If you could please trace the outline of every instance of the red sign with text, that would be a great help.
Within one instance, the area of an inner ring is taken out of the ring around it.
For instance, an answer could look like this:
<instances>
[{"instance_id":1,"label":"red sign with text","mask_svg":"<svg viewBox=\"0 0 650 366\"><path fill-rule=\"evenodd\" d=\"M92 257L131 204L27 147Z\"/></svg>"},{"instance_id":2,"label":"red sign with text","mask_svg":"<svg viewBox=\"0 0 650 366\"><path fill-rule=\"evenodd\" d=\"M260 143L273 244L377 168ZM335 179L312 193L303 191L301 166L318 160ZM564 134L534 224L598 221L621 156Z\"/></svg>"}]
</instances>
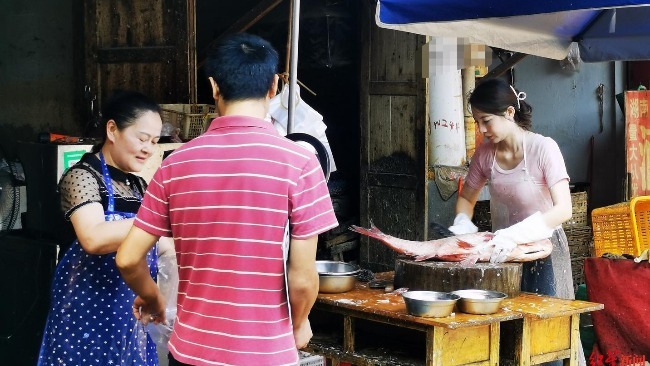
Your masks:
<instances>
[{"instance_id":1,"label":"red sign with text","mask_svg":"<svg viewBox=\"0 0 650 366\"><path fill-rule=\"evenodd\" d=\"M644 195L650 195L650 114L648 109L648 105L650 100L650 91L643 90L641 91L629 91L625 92L625 110L626 132L626 161L627 171L630 175L631 181L630 197Z\"/></svg>"}]
</instances>

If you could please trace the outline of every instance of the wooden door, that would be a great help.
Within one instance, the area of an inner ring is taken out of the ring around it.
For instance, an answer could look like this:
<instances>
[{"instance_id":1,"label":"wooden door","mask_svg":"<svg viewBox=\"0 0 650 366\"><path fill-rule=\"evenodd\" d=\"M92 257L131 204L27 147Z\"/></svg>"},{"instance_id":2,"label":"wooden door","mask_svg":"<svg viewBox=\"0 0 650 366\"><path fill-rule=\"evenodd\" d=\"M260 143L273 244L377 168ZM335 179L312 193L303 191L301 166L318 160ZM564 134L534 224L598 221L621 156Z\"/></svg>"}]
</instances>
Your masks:
<instances>
[{"instance_id":1,"label":"wooden door","mask_svg":"<svg viewBox=\"0 0 650 366\"><path fill-rule=\"evenodd\" d=\"M136 90L152 97L159 103L189 103L191 92L196 87L189 81L194 79L195 52L194 47L193 1L179 0L91 0L83 1L84 11L84 52L85 86L90 87L90 93L95 95L99 106L116 89Z\"/></svg>"},{"instance_id":2,"label":"wooden door","mask_svg":"<svg viewBox=\"0 0 650 366\"><path fill-rule=\"evenodd\" d=\"M418 70L420 49L425 42L425 37L408 33L378 28L374 20L375 1L363 0L364 8L361 13L362 36L361 73L360 89L361 97L361 129L360 224L367 227L371 222L387 233L404 239L419 240L426 238L427 206L426 174L427 160L426 128L427 122L426 81ZM395 252L376 241L363 237L360 246L360 262L372 270L395 270Z\"/></svg>"}]
</instances>

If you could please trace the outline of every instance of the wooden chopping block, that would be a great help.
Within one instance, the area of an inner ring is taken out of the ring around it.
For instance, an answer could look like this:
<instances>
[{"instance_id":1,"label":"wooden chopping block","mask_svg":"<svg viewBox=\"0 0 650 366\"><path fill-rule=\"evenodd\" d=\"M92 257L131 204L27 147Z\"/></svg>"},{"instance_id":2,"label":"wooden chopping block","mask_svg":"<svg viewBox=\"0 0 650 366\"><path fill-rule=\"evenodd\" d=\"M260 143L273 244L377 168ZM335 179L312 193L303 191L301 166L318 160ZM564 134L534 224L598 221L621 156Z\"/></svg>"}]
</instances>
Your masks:
<instances>
[{"instance_id":1,"label":"wooden chopping block","mask_svg":"<svg viewBox=\"0 0 650 366\"><path fill-rule=\"evenodd\" d=\"M465 289L479 289L499 291L505 293L511 298L518 296L520 292L522 269L522 263L502 263L498 264L478 263L470 267L463 267L457 262L424 261L418 262L409 259L397 258L395 267L394 288L406 287L412 290L440 291L447 292Z\"/></svg>"}]
</instances>

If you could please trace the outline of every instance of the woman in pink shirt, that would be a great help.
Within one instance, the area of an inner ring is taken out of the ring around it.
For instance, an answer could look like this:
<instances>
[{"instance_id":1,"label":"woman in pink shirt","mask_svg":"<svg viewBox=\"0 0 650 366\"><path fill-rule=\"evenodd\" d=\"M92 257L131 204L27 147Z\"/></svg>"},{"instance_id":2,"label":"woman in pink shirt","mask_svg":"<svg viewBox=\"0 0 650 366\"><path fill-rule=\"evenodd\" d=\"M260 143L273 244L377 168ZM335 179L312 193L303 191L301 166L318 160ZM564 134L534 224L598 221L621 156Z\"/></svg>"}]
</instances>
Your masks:
<instances>
[{"instance_id":1,"label":"woman in pink shirt","mask_svg":"<svg viewBox=\"0 0 650 366\"><path fill-rule=\"evenodd\" d=\"M518 91L503 79L493 78L480 83L469 97L472 113L485 142L477 148L471 162L465 184L457 202L455 223L450 229L457 234L476 232L477 228L470 220L480 191L485 184L489 184L492 228L496 235L489 244L495 247L490 259L492 263L504 262L512 250L519 244L550 238L553 243L551 256L540 260L524 263L522 282L522 291L538 293L562 298L573 299L574 293L570 258L567 239L561 225L571 217L572 213L569 179L561 152L556 142L550 138L531 132L532 107L524 101L526 94Z\"/></svg>"}]
</instances>

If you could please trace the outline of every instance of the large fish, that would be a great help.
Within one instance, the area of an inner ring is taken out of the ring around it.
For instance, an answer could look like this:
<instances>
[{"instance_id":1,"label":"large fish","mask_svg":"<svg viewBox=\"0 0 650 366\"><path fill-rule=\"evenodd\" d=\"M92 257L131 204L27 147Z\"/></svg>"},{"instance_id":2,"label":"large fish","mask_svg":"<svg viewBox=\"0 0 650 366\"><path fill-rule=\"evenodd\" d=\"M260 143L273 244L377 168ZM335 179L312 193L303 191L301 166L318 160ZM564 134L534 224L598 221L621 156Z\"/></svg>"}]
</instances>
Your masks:
<instances>
[{"instance_id":1,"label":"large fish","mask_svg":"<svg viewBox=\"0 0 650 366\"><path fill-rule=\"evenodd\" d=\"M481 232L473 234L466 234L428 241L414 241L401 239L384 233L372 224L369 229L353 225L348 228L356 232L376 239L399 253L414 257L414 261L421 261L433 258L445 261L460 262L464 265L472 265L478 261L485 262L489 260L494 246L486 244L495 236L489 232ZM507 258L505 262L524 262L544 258L551 254L552 243L548 238L540 241L518 245Z\"/></svg>"}]
</instances>

